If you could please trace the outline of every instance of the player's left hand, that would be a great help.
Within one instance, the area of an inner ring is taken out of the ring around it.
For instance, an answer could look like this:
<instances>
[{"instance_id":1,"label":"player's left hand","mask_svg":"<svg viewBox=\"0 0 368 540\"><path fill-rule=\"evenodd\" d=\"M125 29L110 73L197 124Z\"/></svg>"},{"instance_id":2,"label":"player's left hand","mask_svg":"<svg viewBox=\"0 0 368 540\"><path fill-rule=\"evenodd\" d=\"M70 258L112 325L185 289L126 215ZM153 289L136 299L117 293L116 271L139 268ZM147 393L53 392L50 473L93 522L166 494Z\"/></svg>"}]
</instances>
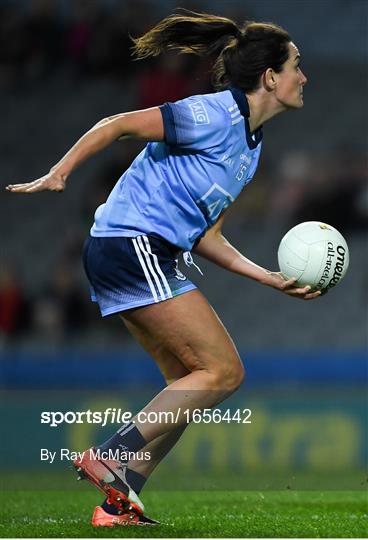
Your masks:
<instances>
[{"instance_id":1,"label":"player's left hand","mask_svg":"<svg viewBox=\"0 0 368 540\"><path fill-rule=\"evenodd\" d=\"M31 182L11 185L8 185L5 189L8 191L15 193L33 193L47 190L59 192L64 191L65 187L66 179L66 175L62 176L63 175L51 171L43 176Z\"/></svg>"},{"instance_id":2,"label":"player's left hand","mask_svg":"<svg viewBox=\"0 0 368 540\"><path fill-rule=\"evenodd\" d=\"M290 296L304 300L311 300L319 297L322 295L322 291L311 291L311 287L308 285L303 287L296 285L297 278L285 279L281 272L271 272L268 273L270 280L269 285L281 291Z\"/></svg>"}]
</instances>

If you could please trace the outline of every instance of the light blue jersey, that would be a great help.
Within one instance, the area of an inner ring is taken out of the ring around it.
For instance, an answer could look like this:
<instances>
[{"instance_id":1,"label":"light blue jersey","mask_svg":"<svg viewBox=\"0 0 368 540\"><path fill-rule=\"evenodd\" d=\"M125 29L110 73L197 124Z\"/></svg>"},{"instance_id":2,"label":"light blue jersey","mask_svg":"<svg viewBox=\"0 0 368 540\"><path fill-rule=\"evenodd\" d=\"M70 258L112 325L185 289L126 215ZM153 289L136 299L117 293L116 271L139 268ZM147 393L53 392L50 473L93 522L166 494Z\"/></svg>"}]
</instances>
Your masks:
<instances>
[{"instance_id":1,"label":"light blue jersey","mask_svg":"<svg viewBox=\"0 0 368 540\"><path fill-rule=\"evenodd\" d=\"M158 236L186 251L190 251L196 241L216 222L220 215L238 196L246 184L250 182L256 170L260 156L262 133L260 128L251 136L248 122L249 108L245 95L241 90L233 88L222 92L193 96L174 103L168 103L160 107L164 123L165 141L149 143L119 180L105 203L97 209L91 235L97 237L133 237L143 233Z\"/></svg>"}]
</instances>

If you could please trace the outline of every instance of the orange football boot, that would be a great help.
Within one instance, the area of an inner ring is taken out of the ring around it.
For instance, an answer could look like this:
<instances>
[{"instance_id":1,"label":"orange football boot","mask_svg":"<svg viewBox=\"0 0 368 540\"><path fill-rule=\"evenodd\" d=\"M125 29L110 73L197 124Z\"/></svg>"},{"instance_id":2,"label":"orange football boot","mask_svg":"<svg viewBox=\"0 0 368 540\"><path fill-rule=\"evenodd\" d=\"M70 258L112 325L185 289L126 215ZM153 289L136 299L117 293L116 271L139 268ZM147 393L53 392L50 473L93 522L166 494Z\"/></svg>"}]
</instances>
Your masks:
<instances>
[{"instance_id":1,"label":"orange football boot","mask_svg":"<svg viewBox=\"0 0 368 540\"><path fill-rule=\"evenodd\" d=\"M112 505L114 505L120 514L126 514L127 512L134 511L139 516L143 514L144 506L135 492L126 481L125 474L126 466L115 460L107 460L99 459L97 449L91 448L83 453L82 458L75 460L73 465L79 475L78 480L86 479L105 494Z\"/></svg>"},{"instance_id":2,"label":"orange football boot","mask_svg":"<svg viewBox=\"0 0 368 540\"><path fill-rule=\"evenodd\" d=\"M137 514L133 511L129 511L125 513L118 515L114 515L107 513L101 506L96 506L92 518L91 524L96 527L101 526L105 527L124 526L143 526L148 525L150 526L159 524L159 522L147 517L147 516Z\"/></svg>"}]
</instances>

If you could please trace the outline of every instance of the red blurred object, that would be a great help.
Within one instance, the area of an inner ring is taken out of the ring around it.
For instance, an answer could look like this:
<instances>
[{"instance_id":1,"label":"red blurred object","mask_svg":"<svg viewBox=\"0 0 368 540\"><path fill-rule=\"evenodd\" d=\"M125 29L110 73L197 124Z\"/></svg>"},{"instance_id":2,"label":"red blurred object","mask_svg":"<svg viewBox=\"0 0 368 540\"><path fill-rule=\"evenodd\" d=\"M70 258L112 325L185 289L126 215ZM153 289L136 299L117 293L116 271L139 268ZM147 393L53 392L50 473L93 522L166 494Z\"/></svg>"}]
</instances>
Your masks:
<instances>
[{"instance_id":1,"label":"red blurred object","mask_svg":"<svg viewBox=\"0 0 368 540\"><path fill-rule=\"evenodd\" d=\"M7 268L3 268L0 273L0 332L9 335L13 333L17 330L18 322L20 317L20 313L22 305L22 293L12 272Z\"/></svg>"},{"instance_id":2,"label":"red blurred object","mask_svg":"<svg viewBox=\"0 0 368 540\"><path fill-rule=\"evenodd\" d=\"M161 58L155 67L146 69L140 77L138 83L139 107L146 108L157 106L167 101L176 101L188 96L192 90L190 79L185 72L185 58L172 54L168 54Z\"/></svg>"}]
</instances>

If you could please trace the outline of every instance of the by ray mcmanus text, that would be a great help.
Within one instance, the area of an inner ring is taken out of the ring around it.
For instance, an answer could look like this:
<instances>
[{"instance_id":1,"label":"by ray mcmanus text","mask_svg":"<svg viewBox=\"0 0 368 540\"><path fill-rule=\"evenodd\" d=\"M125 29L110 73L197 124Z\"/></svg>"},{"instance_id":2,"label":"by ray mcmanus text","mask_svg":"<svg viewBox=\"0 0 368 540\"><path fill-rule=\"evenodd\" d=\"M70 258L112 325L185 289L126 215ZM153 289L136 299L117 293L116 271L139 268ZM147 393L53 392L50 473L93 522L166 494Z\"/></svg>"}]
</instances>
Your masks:
<instances>
[{"instance_id":1,"label":"by ray mcmanus text","mask_svg":"<svg viewBox=\"0 0 368 540\"><path fill-rule=\"evenodd\" d=\"M151 455L149 451L144 451L132 452L125 450L123 446L122 449L110 450L102 450L97 448L91 449L81 452L73 451L67 448L61 448L57 450L52 450L45 448L40 448L40 461L52 464L56 461L69 461L82 460L87 452L89 453L89 459L94 460L110 460L119 461L123 463L133 460L144 461L148 461L151 459Z\"/></svg>"}]
</instances>

